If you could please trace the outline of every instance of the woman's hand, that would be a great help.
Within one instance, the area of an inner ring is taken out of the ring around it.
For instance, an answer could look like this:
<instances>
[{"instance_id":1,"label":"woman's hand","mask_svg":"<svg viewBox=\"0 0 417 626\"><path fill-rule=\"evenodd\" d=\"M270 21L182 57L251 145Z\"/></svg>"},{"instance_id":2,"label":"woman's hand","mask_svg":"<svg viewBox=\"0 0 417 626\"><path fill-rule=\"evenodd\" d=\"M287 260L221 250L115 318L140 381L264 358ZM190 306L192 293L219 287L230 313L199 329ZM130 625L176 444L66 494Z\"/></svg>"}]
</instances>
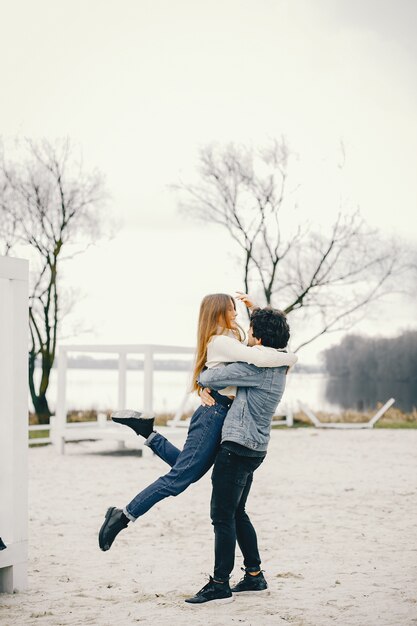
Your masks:
<instances>
[{"instance_id":1,"label":"woman's hand","mask_svg":"<svg viewBox=\"0 0 417 626\"><path fill-rule=\"evenodd\" d=\"M199 393L201 401L203 406L212 406L216 403L215 402L214 398L210 395L212 391L208 388L202 388Z\"/></svg>"},{"instance_id":2,"label":"woman's hand","mask_svg":"<svg viewBox=\"0 0 417 626\"><path fill-rule=\"evenodd\" d=\"M235 293L237 294L235 297L246 305L246 307L250 309L256 306L257 306L253 300L248 294L239 291Z\"/></svg>"}]
</instances>

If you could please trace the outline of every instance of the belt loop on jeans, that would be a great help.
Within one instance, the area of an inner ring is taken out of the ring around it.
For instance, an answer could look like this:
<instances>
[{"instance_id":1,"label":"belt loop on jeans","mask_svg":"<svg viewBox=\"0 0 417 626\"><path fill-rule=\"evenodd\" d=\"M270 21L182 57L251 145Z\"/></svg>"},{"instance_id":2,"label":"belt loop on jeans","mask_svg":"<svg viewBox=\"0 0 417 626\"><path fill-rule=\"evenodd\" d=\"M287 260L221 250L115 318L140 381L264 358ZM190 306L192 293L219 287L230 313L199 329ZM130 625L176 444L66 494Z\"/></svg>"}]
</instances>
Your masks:
<instances>
[{"instance_id":1,"label":"belt loop on jeans","mask_svg":"<svg viewBox=\"0 0 417 626\"><path fill-rule=\"evenodd\" d=\"M226 396L220 394L216 391L212 390L211 395L216 402L216 403L220 404L225 407L229 409L232 404L233 400L229 398Z\"/></svg>"}]
</instances>

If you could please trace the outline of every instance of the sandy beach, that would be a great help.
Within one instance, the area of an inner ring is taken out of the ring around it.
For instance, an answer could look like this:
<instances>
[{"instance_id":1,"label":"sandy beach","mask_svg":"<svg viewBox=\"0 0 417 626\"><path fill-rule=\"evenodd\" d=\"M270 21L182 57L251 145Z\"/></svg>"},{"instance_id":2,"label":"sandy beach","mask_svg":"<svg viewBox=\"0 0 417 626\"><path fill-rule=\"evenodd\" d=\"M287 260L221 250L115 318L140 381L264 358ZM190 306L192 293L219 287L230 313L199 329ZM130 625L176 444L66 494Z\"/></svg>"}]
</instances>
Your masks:
<instances>
[{"instance_id":1,"label":"sandy beach","mask_svg":"<svg viewBox=\"0 0 417 626\"><path fill-rule=\"evenodd\" d=\"M98 549L97 534L108 505L123 506L138 490L164 472L165 465L150 453L139 459L134 450L116 453L113 442L86 442L67 445L66 456L60 457L51 446L30 450L29 592L0 596L0 623L6 626L39 624L52 625L96 624L102 626L137 624L220 626L224 624L318 626L330 624L366 626L403 626L417 624L417 549L415 523L417 516L417 430L331 431L296 429L273 431L267 459L257 473L247 508L257 528L266 579L270 582L268 595L238 597L228 605L190 607L183 601L204 585L213 563L213 535L209 517L210 473L180 496L161 503L119 536L109 553ZM240 578L241 557L237 552L233 582Z\"/></svg>"}]
</instances>

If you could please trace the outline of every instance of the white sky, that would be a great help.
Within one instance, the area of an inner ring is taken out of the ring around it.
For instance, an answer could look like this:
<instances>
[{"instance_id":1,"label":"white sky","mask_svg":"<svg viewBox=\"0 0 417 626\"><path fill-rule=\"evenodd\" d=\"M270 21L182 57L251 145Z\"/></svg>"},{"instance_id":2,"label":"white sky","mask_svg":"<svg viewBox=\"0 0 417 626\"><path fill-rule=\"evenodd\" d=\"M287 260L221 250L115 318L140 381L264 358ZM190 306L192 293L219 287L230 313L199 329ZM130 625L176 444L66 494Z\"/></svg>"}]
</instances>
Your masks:
<instances>
[{"instance_id":1,"label":"white sky","mask_svg":"<svg viewBox=\"0 0 417 626\"><path fill-rule=\"evenodd\" d=\"M2 33L0 41L0 133L6 140L16 134L53 138L67 135L82 146L86 165L99 168L106 174L112 211L122 224L113 241L104 241L66 266L66 283L83 291L74 311L90 331L70 341L193 344L199 303L204 293L241 289L240 272L234 261L231 241L217 227L185 221L176 210L176 198L167 185L194 176L198 147L213 141L260 142L285 134L292 149L298 153L304 214L325 225L330 223L337 210L334 199L341 191L352 205L360 205L364 217L386 235L398 234L416 242L417 46L416 40L417 4L414 0L157 0L48 0L0 2ZM413 324L410 305L396 302L395 328L401 329ZM368 324L362 324L357 330L392 332L392 323L383 325L376 311ZM347 161L342 180L335 176L340 140L346 145ZM318 350L341 338L332 336L306 350L303 359L314 360Z\"/></svg>"}]
</instances>

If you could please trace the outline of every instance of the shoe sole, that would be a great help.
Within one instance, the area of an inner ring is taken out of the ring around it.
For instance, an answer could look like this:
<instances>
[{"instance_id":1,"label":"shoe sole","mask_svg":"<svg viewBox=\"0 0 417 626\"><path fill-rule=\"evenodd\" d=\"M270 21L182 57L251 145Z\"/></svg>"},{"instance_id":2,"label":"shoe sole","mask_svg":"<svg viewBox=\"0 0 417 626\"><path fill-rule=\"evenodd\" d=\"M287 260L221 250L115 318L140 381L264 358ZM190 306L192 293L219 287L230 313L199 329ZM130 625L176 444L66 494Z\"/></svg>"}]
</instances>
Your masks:
<instances>
[{"instance_id":1,"label":"shoe sole","mask_svg":"<svg viewBox=\"0 0 417 626\"><path fill-rule=\"evenodd\" d=\"M265 595L269 594L269 589L265 589L261 590L255 590L237 591L233 591L232 589L232 593L236 595Z\"/></svg>"},{"instance_id":2,"label":"shoe sole","mask_svg":"<svg viewBox=\"0 0 417 626\"><path fill-rule=\"evenodd\" d=\"M117 411L116 411L111 414L111 418L117 418L128 419L135 418L137 419L142 418L142 413L132 410L119 410Z\"/></svg>"},{"instance_id":3,"label":"shoe sole","mask_svg":"<svg viewBox=\"0 0 417 626\"><path fill-rule=\"evenodd\" d=\"M211 604L224 604L229 603L234 601L234 597L233 596L221 599L210 600L205 602L197 603L186 602L184 603L188 605L186 606L205 606Z\"/></svg>"},{"instance_id":4,"label":"shoe sole","mask_svg":"<svg viewBox=\"0 0 417 626\"><path fill-rule=\"evenodd\" d=\"M117 507L110 507L107 511L105 517L105 519L100 530L99 535L99 546L102 551L107 551L109 550L111 546L105 547L105 545L103 545L103 536L106 523L109 519L112 513L115 509Z\"/></svg>"}]
</instances>

